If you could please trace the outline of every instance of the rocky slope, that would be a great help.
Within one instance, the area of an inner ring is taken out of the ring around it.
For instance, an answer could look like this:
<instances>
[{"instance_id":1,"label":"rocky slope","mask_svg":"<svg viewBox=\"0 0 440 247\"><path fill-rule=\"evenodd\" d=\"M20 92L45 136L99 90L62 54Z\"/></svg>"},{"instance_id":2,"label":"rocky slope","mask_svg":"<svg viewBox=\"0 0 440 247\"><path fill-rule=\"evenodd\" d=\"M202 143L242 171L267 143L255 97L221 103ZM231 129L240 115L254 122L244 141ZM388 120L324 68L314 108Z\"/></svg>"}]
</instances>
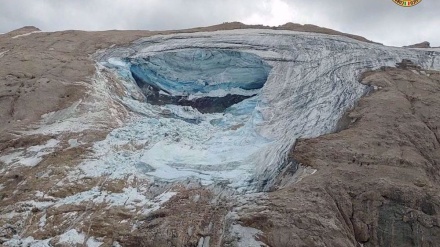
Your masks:
<instances>
[{"instance_id":1,"label":"rocky slope","mask_svg":"<svg viewBox=\"0 0 440 247\"><path fill-rule=\"evenodd\" d=\"M423 42L407 46L404 47L411 48L431 48L430 43L426 41Z\"/></svg>"},{"instance_id":2,"label":"rocky slope","mask_svg":"<svg viewBox=\"0 0 440 247\"><path fill-rule=\"evenodd\" d=\"M438 241L438 202L439 126L439 54L436 49L424 50L384 47L360 37L310 25L287 24L276 28L227 23L218 26L166 32L128 31L87 32L73 31L47 33L28 27L0 36L0 139L0 242L6 246L345 246L434 246Z\"/></svg>"}]
</instances>

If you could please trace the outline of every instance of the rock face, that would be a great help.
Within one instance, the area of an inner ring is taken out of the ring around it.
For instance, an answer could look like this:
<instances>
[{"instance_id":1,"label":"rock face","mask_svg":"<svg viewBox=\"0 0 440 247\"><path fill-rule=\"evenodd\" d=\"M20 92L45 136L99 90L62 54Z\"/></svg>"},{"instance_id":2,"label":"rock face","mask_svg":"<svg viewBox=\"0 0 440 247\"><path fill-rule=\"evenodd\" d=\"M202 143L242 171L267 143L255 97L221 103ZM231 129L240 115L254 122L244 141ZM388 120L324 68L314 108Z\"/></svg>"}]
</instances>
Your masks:
<instances>
[{"instance_id":1,"label":"rock face","mask_svg":"<svg viewBox=\"0 0 440 247\"><path fill-rule=\"evenodd\" d=\"M287 24L276 28L226 23L218 26L180 31L157 32L135 31L84 32L72 31L45 33L34 30L0 36L0 79L1 121L0 138L0 241L7 246L273 246L435 246L440 236L438 217L440 202L437 194L440 156L439 130L440 102L440 53L434 49L427 51L385 47L358 37L310 25ZM288 31L280 29L304 31L309 33Z\"/></svg>"},{"instance_id":2,"label":"rock face","mask_svg":"<svg viewBox=\"0 0 440 247\"><path fill-rule=\"evenodd\" d=\"M6 35L13 38L22 37L20 36L28 34L33 33L40 32L42 31L38 28L33 26L26 26L12 31L5 34Z\"/></svg>"},{"instance_id":3,"label":"rock face","mask_svg":"<svg viewBox=\"0 0 440 247\"><path fill-rule=\"evenodd\" d=\"M431 48L430 43L426 41L419 43L408 46L406 46L404 47L411 48Z\"/></svg>"}]
</instances>

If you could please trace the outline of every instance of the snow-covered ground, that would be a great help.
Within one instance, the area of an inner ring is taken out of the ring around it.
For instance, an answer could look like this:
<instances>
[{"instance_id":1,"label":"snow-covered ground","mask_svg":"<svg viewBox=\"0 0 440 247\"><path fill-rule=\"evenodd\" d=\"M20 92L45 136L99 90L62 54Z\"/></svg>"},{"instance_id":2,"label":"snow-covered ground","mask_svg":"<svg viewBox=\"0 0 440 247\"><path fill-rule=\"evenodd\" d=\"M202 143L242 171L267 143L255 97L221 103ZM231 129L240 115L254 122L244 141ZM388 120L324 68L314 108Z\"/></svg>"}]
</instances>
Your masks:
<instances>
[{"instance_id":1,"label":"snow-covered ground","mask_svg":"<svg viewBox=\"0 0 440 247\"><path fill-rule=\"evenodd\" d=\"M54 139L50 139L46 144L42 145L32 146L24 150L17 150L14 152L0 157L0 161L1 161L9 165L23 166L32 167L37 165L42 160L44 155L50 154L59 143L59 141Z\"/></svg>"}]
</instances>

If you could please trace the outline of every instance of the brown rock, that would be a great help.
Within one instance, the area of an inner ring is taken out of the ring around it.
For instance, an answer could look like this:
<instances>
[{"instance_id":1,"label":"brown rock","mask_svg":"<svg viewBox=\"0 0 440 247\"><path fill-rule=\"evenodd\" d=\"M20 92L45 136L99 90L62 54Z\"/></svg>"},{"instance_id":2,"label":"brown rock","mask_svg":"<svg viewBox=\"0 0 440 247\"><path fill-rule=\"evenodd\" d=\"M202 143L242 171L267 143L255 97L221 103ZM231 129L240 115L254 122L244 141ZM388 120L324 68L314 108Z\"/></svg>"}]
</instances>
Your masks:
<instances>
[{"instance_id":1,"label":"brown rock","mask_svg":"<svg viewBox=\"0 0 440 247\"><path fill-rule=\"evenodd\" d=\"M430 43L428 41L424 41L424 42L419 43L407 46L405 46L403 47L410 48L431 48Z\"/></svg>"},{"instance_id":2,"label":"brown rock","mask_svg":"<svg viewBox=\"0 0 440 247\"><path fill-rule=\"evenodd\" d=\"M26 33L41 31L39 28L32 26L24 26L24 27L11 31L5 34L11 37L18 36L16 35L28 34Z\"/></svg>"}]
</instances>

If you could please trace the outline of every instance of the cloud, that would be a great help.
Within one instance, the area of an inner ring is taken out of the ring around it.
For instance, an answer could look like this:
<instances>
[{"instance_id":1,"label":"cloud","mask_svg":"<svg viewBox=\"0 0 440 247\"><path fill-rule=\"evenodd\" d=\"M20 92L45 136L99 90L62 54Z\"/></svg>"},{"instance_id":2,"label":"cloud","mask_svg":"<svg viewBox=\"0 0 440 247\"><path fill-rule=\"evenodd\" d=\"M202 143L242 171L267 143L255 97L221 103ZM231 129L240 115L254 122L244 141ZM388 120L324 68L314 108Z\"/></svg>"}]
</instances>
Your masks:
<instances>
[{"instance_id":1,"label":"cloud","mask_svg":"<svg viewBox=\"0 0 440 247\"><path fill-rule=\"evenodd\" d=\"M428 0L424 0L417 6L409 8L404 8L397 5L390 0L341 0L337 1L317 0L286 0L291 6L295 6L298 13L302 13L309 16L308 21L315 24L336 29L340 31L361 35L373 40L390 45L395 45L399 46L423 41L427 40L440 46L440 33L436 31L435 27L440 25L440 17L438 14L440 7L440 1Z\"/></svg>"},{"instance_id":2,"label":"cloud","mask_svg":"<svg viewBox=\"0 0 440 247\"><path fill-rule=\"evenodd\" d=\"M73 1L47 0L30 1L26 0L15 0L2 4L0 11L0 31L6 31L26 25L34 25L46 31L50 31L70 29L95 30L118 29L174 29L205 25L217 24L226 21L232 21L247 15L247 11L254 12L258 8L253 8L253 1L249 0L242 1L224 0L220 1L210 0L174 0L170 1L156 0L80 0Z\"/></svg>"},{"instance_id":3,"label":"cloud","mask_svg":"<svg viewBox=\"0 0 440 247\"><path fill-rule=\"evenodd\" d=\"M70 29L91 30L130 29L164 30L169 29L179 29L217 24L228 21L240 21L250 24L280 25L287 22L308 23L335 29L341 31L361 35L369 39L386 44L399 46L428 40L434 45L440 46L440 33L436 31L440 23L438 12L440 8L440 1L432 0L424 0L417 6L410 8L399 7L390 0L340 0L336 1L320 0L149 0L77 0L73 1L57 0L40 0L36 1L22 0L3 1L0 11L0 32L6 32L27 25L36 26L45 31L53 31Z\"/></svg>"},{"instance_id":4,"label":"cloud","mask_svg":"<svg viewBox=\"0 0 440 247\"><path fill-rule=\"evenodd\" d=\"M271 1L256 1L257 11L251 13L243 19L239 20L240 21L247 24L261 24L273 26L276 26L284 24L293 20L298 16L295 12L294 8L290 5L284 1L280 0L273 0Z\"/></svg>"}]
</instances>

